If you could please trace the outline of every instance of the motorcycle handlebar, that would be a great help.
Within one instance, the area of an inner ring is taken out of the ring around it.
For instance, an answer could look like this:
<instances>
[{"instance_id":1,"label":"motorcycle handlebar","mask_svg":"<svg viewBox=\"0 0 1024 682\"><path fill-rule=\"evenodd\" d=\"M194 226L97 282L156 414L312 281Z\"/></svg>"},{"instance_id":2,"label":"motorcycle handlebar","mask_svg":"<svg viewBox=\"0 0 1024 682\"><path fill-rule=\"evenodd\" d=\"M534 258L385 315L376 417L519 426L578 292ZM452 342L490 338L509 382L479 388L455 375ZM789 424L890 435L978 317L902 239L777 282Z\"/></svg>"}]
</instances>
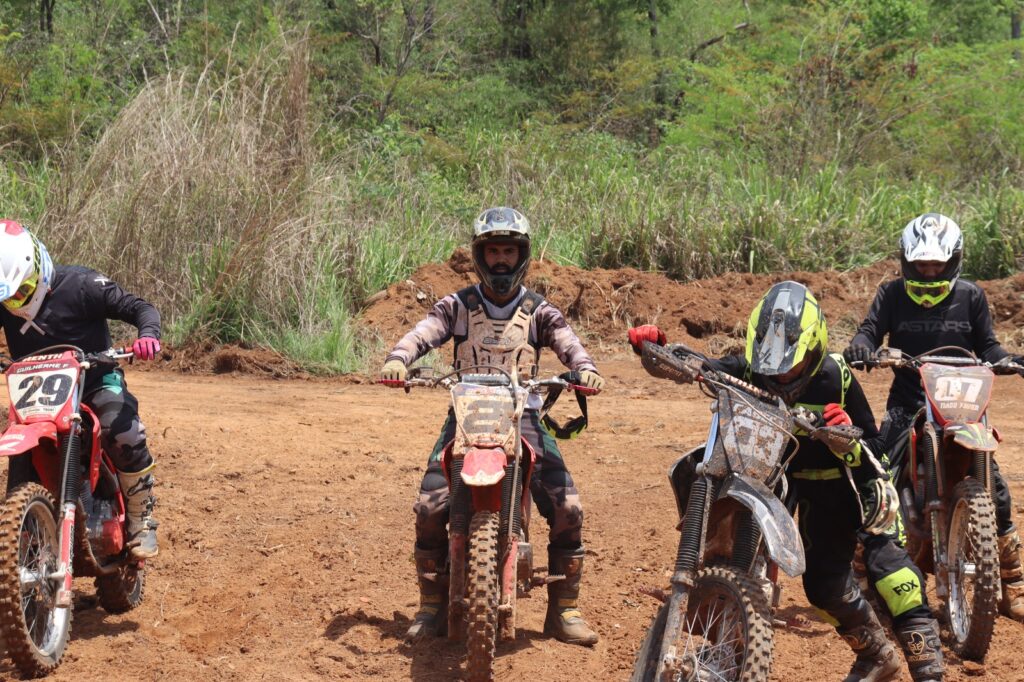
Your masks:
<instances>
[{"instance_id":1,"label":"motorcycle handlebar","mask_svg":"<svg viewBox=\"0 0 1024 682\"><path fill-rule=\"evenodd\" d=\"M926 363L942 364L952 366L979 366L997 370L1002 369L1008 370L1012 373L1024 374L1024 365L1012 361L995 363L984 361L974 356L953 356L933 354L927 354L916 356L910 356L897 349L882 347L873 352L871 357L866 361L854 361L849 363L854 369L883 368L900 368L907 367L916 369ZM934 350L946 350L944 348Z\"/></svg>"}]
</instances>

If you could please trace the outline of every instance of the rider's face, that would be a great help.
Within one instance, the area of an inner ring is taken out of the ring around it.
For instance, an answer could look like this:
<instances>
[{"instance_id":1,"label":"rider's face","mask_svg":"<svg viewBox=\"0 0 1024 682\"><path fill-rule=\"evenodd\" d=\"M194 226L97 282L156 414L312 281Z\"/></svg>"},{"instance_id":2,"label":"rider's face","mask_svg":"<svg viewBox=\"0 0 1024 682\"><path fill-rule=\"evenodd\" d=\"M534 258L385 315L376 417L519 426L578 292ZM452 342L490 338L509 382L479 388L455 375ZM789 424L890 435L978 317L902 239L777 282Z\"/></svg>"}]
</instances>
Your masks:
<instances>
[{"instance_id":1,"label":"rider's face","mask_svg":"<svg viewBox=\"0 0 1024 682\"><path fill-rule=\"evenodd\" d=\"M940 275L945 267L946 263L941 261L914 261L913 266L922 277L928 279L934 278Z\"/></svg>"},{"instance_id":2,"label":"rider's face","mask_svg":"<svg viewBox=\"0 0 1024 682\"><path fill-rule=\"evenodd\" d=\"M499 274L510 272L517 265L519 258L519 247L515 243L505 242L484 244L483 255L485 263L490 271Z\"/></svg>"}]
</instances>

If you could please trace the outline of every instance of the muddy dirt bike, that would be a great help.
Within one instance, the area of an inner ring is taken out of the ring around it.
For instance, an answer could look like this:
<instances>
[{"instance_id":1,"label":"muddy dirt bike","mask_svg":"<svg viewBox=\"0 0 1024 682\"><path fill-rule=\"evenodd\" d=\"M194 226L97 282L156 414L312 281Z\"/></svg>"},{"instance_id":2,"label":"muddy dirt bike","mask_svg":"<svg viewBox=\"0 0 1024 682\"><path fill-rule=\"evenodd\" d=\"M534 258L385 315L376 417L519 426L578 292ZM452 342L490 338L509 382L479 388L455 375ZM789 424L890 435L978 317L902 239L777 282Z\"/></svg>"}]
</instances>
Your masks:
<instances>
[{"instance_id":1,"label":"muddy dirt bike","mask_svg":"<svg viewBox=\"0 0 1024 682\"><path fill-rule=\"evenodd\" d=\"M819 416L802 408L789 408L776 396L709 366L704 357L679 344L666 347L644 342L641 363L654 376L682 382L696 381L712 400L712 418L707 441L677 461L670 469L669 476L681 518L679 541L671 587L640 648L631 680L635 682L664 681L700 682L714 680L751 682L769 679L773 644L772 608L779 605L778 569L795 578L805 570L805 557L798 529L785 502L787 495L785 471L798 446L794 432L798 428L838 451L851 448L862 431L854 426L818 427Z\"/></svg>"},{"instance_id":2,"label":"muddy dirt bike","mask_svg":"<svg viewBox=\"0 0 1024 682\"><path fill-rule=\"evenodd\" d=\"M872 360L852 363L853 368L874 367L910 368L918 372L927 400L910 429L895 442L891 464L908 533L907 551L921 570L936 575L935 594L944 602L940 616L947 626L942 629L946 644L962 658L981 661L989 650L1000 597L1000 572L993 491L992 462L1000 437L989 424L986 412L993 388L993 366L960 347L941 347L915 357L890 348L877 349ZM996 369L1010 373L1024 371L1024 366L1002 362Z\"/></svg>"},{"instance_id":3,"label":"muddy dirt bike","mask_svg":"<svg viewBox=\"0 0 1024 682\"><path fill-rule=\"evenodd\" d=\"M95 367L116 367L117 361L134 355L119 349L90 354L70 345L48 347L14 362L0 361L6 377L9 400L9 424L0 439L0 457L10 458L7 495L0 507L0 634L8 656L24 676L33 677L48 673L58 666L68 643L72 617L72 576L94 576L99 602L109 613L123 613L141 604L144 588L144 562L131 558L126 544L125 505L113 464L100 445L100 421L82 401L85 370Z\"/></svg>"},{"instance_id":4,"label":"muddy dirt bike","mask_svg":"<svg viewBox=\"0 0 1024 682\"><path fill-rule=\"evenodd\" d=\"M550 408L559 393L567 388L583 396L593 391L580 385L573 372L559 378L519 381L516 376L489 365L460 368L461 378L455 372L436 378L425 378L425 372L414 369L403 385L407 389L418 386L449 388L456 422L455 438L443 448L443 467L449 486L449 575L448 638L452 640L466 639L466 677L469 682L492 681L497 637L506 642L515 638L517 596L536 586L559 580L565 576L535 576L532 561L532 547L529 541L530 483L536 455L521 435L520 422L529 394L550 393L542 412ZM473 375L466 372L483 370L494 373Z\"/></svg>"}]
</instances>

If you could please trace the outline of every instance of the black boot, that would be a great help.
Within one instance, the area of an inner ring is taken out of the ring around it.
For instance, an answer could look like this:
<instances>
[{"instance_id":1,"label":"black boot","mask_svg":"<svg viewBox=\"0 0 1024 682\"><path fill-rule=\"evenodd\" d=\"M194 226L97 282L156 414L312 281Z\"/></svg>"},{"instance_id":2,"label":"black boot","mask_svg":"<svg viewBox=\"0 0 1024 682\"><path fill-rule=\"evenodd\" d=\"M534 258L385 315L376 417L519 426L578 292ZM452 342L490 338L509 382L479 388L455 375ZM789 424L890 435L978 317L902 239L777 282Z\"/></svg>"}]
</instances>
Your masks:
<instances>
[{"instance_id":1,"label":"black boot","mask_svg":"<svg viewBox=\"0 0 1024 682\"><path fill-rule=\"evenodd\" d=\"M851 627L837 627L837 632L851 648L857 657L849 673L843 682L885 682L894 678L899 672L901 667L895 648L888 639L873 610L865 608L867 619L863 624Z\"/></svg>"},{"instance_id":2,"label":"black boot","mask_svg":"<svg viewBox=\"0 0 1024 682\"><path fill-rule=\"evenodd\" d=\"M568 550L549 547L549 576L564 575L565 578L548 584L548 606L544 626L544 633L564 642L592 647L598 640L598 635L588 626L579 609L577 602L583 569L584 549Z\"/></svg>"},{"instance_id":3,"label":"black boot","mask_svg":"<svg viewBox=\"0 0 1024 682\"><path fill-rule=\"evenodd\" d=\"M449 586L446 562L447 548L425 550L416 546L415 551L415 559L420 595L420 606L406 635L406 642L413 642L428 636L441 636L447 633L447 605Z\"/></svg>"},{"instance_id":4,"label":"black boot","mask_svg":"<svg viewBox=\"0 0 1024 682\"><path fill-rule=\"evenodd\" d=\"M924 619L917 618L906 621L894 629L902 648L914 682L942 682L944 675L944 666L938 624L934 619Z\"/></svg>"}]
</instances>

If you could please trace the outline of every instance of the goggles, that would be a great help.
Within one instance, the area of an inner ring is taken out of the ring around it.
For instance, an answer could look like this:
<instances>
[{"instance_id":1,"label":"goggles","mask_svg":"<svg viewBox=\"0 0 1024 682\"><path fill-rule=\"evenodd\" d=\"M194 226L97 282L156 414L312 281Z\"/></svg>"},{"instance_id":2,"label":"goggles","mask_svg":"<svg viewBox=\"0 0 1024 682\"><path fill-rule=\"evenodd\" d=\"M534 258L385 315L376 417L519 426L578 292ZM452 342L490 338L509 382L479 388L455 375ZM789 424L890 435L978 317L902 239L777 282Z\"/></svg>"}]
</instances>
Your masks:
<instances>
[{"instance_id":1,"label":"goggles","mask_svg":"<svg viewBox=\"0 0 1024 682\"><path fill-rule=\"evenodd\" d=\"M565 440L574 438L581 434L588 426L588 415L586 397L582 391L575 391L576 400L581 412L580 416L574 417L562 424L550 416L549 411L558 399L563 391L562 387L551 387L548 392L541 410L543 415L541 421L544 428L549 434L558 439ZM580 373L575 370L561 374L560 378L573 385L582 385Z\"/></svg>"},{"instance_id":2,"label":"goggles","mask_svg":"<svg viewBox=\"0 0 1024 682\"><path fill-rule=\"evenodd\" d=\"M17 290L7 299L3 301L3 305L10 310L17 310L27 303L31 298L36 289L38 280L38 274L35 274L24 280Z\"/></svg>"},{"instance_id":3,"label":"goggles","mask_svg":"<svg viewBox=\"0 0 1024 682\"><path fill-rule=\"evenodd\" d=\"M905 288L908 295L914 302L925 307L932 307L936 305L946 298L951 291L951 281L923 282L909 280L905 280Z\"/></svg>"}]
</instances>

